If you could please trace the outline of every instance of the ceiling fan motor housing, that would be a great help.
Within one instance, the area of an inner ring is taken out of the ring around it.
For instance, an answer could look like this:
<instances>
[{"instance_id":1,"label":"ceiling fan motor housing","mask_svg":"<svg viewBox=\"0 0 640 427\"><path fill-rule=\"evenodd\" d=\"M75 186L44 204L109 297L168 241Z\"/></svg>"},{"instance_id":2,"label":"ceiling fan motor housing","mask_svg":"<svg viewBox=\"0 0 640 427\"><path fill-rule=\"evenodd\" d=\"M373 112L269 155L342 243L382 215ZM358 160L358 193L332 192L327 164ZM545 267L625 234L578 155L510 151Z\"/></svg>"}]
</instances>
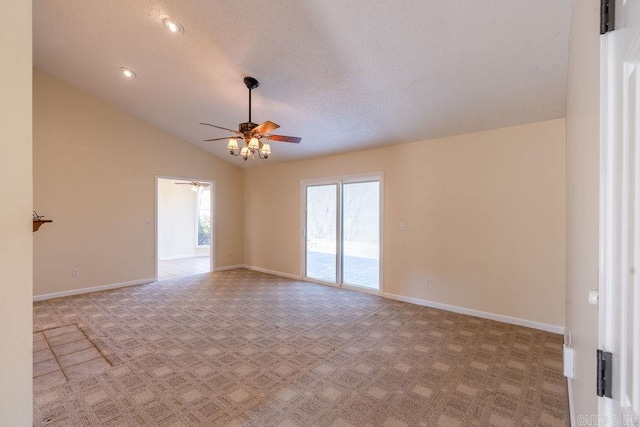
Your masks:
<instances>
[{"instance_id":1,"label":"ceiling fan motor housing","mask_svg":"<svg viewBox=\"0 0 640 427\"><path fill-rule=\"evenodd\" d=\"M244 82L247 88L250 90L257 88L259 86L259 82L254 78L249 76L244 78Z\"/></svg>"},{"instance_id":2,"label":"ceiling fan motor housing","mask_svg":"<svg viewBox=\"0 0 640 427\"><path fill-rule=\"evenodd\" d=\"M254 123L249 121L249 122L240 123L239 126L239 131L244 133L248 132L250 133L254 128L258 126L258 125Z\"/></svg>"}]
</instances>

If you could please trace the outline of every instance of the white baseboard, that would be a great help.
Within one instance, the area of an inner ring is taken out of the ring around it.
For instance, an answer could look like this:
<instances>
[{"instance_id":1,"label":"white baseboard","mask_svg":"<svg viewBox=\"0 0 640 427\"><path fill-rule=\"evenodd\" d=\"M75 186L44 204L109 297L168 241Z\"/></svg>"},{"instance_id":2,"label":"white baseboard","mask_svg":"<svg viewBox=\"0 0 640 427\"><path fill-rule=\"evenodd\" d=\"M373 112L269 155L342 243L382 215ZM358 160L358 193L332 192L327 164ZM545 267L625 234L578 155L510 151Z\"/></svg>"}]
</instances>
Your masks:
<instances>
[{"instance_id":1,"label":"white baseboard","mask_svg":"<svg viewBox=\"0 0 640 427\"><path fill-rule=\"evenodd\" d=\"M33 299L34 302L69 296L76 295L112 289L137 285L151 283L156 281L156 278L147 278L149 279L144 279L100 286L78 289L58 292L34 296Z\"/></svg>"},{"instance_id":2,"label":"white baseboard","mask_svg":"<svg viewBox=\"0 0 640 427\"><path fill-rule=\"evenodd\" d=\"M564 334L564 327L487 312L450 305L421 299L383 292L372 292L368 290L349 286L349 290L361 291L376 294L386 298L428 307L435 308L458 313L517 325L559 334ZM139 280L80 289L33 296L33 301L39 301L62 297L130 286L149 283L156 281L155 277ZM248 265L239 264L235 265L219 267L213 270L217 272L242 268L296 280L307 281L314 283L336 287L336 285L306 279L298 275L291 274ZM571 389L569 389L570 393L571 400Z\"/></svg>"},{"instance_id":3,"label":"white baseboard","mask_svg":"<svg viewBox=\"0 0 640 427\"><path fill-rule=\"evenodd\" d=\"M260 267L256 267L247 265L245 265L241 268L245 268L249 270L256 271L264 273L283 277L295 280L303 280L302 276L292 274L275 271L266 269Z\"/></svg>"},{"instance_id":4,"label":"white baseboard","mask_svg":"<svg viewBox=\"0 0 640 427\"><path fill-rule=\"evenodd\" d=\"M572 427L576 426L575 420L574 418L575 414L574 411L573 390L573 385L572 387L573 382L572 379L568 378L567 379L568 393L569 407L570 423Z\"/></svg>"},{"instance_id":5,"label":"white baseboard","mask_svg":"<svg viewBox=\"0 0 640 427\"><path fill-rule=\"evenodd\" d=\"M246 266L242 264L238 264L236 265L227 266L219 267L216 268L212 271L217 272L230 270L246 268Z\"/></svg>"},{"instance_id":6,"label":"white baseboard","mask_svg":"<svg viewBox=\"0 0 640 427\"><path fill-rule=\"evenodd\" d=\"M564 334L565 327L538 322L487 312L456 306L409 297L388 293L382 293L381 295L387 298L429 307L487 319L531 328L558 334Z\"/></svg>"},{"instance_id":7,"label":"white baseboard","mask_svg":"<svg viewBox=\"0 0 640 427\"><path fill-rule=\"evenodd\" d=\"M565 326L559 326L518 318L487 312L425 300L421 299L383 292L378 292L351 286L343 288L350 290L378 295L387 298L414 304L453 312L497 321L531 328L553 333L564 334ZM318 281L300 276L247 265L237 267L244 268L265 273L288 278L295 280L299 280L334 287L339 287L334 284Z\"/></svg>"}]
</instances>

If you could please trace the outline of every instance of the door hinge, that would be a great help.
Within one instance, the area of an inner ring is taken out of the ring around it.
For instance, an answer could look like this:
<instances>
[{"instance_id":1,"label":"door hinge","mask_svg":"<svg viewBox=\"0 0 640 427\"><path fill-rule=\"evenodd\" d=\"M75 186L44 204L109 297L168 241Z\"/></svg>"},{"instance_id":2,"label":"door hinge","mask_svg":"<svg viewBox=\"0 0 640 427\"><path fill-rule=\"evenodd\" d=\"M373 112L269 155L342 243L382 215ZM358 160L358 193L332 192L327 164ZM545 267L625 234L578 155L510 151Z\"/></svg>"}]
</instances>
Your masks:
<instances>
[{"instance_id":1,"label":"door hinge","mask_svg":"<svg viewBox=\"0 0 640 427\"><path fill-rule=\"evenodd\" d=\"M612 353L597 349L597 396L604 397L612 398Z\"/></svg>"},{"instance_id":2,"label":"door hinge","mask_svg":"<svg viewBox=\"0 0 640 427\"><path fill-rule=\"evenodd\" d=\"M600 15L600 33L601 35L614 30L615 28L615 0L601 0Z\"/></svg>"}]
</instances>

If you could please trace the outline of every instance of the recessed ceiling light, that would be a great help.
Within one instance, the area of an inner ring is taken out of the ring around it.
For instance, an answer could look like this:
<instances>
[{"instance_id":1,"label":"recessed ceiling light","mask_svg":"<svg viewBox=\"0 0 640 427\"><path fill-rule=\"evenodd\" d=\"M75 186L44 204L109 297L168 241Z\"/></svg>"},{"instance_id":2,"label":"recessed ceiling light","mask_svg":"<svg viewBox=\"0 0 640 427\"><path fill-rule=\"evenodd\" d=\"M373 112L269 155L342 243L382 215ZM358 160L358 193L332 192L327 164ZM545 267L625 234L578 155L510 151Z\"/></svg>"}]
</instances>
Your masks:
<instances>
[{"instance_id":1,"label":"recessed ceiling light","mask_svg":"<svg viewBox=\"0 0 640 427\"><path fill-rule=\"evenodd\" d=\"M163 22L168 29L173 33L184 33L184 29L182 25L179 23L169 18L164 18Z\"/></svg>"},{"instance_id":2,"label":"recessed ceiling light","mask_svg":"<svg viewBox=\"0 0 640 427\"><path fill-rule=\"evenodd\" d=\"M122 67L121 70L122 74L126 77L131 79L136 77L136 73L128 68Z\"/></svg>"}]
</instances>

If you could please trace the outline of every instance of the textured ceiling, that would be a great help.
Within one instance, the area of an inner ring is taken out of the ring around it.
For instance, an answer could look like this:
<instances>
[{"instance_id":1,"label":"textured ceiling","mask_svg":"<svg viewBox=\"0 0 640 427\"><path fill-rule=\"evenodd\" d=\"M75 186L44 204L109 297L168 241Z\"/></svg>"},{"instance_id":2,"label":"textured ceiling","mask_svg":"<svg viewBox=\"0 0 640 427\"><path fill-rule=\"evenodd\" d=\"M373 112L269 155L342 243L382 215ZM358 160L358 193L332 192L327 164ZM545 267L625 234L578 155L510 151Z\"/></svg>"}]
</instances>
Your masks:
<instances>
[{"instance_id":1,"label":"textured ceiling","mask_svg":"<svg viewBox=\"0 0 640 427\"><path fill-rule=\"evenodd\" d=\"M156 0L33 0L34 66L41 70L243 168L265 163L228 156L225 141L205 143L201 139L228 136L224 131L197 125L203 121L234 129L248 118L247 91L242 78L248 75L260 80L260 87L253 91L253 122L274 121L282 127L273 133L303 137L300 145L273 142L270 162L285 161L564 117L571 0L458 0L438 1L416 0L272 0L268 1ZM185 26L184 35L171 34L161 22L168 16ZM123 65L135 71L139 77L128 81L118 72Z\"/></svg>"}]
</instances>

